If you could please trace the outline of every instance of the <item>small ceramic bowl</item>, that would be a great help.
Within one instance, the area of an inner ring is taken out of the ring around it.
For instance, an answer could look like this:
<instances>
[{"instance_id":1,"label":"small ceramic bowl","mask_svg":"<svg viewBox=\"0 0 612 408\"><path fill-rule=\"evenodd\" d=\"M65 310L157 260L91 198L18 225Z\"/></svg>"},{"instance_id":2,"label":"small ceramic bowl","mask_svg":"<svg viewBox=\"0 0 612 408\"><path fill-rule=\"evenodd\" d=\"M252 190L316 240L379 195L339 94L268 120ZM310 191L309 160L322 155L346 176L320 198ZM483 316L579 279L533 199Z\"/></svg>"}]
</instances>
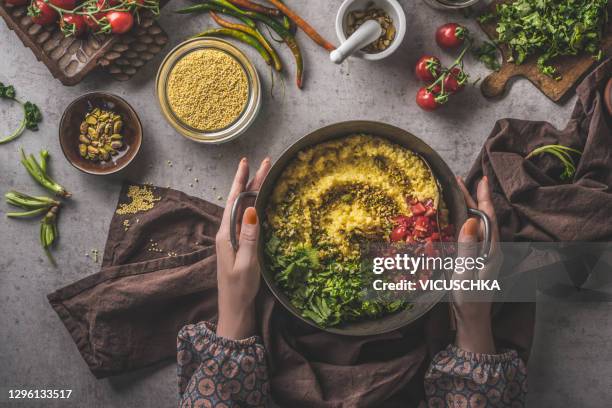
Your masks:
<instances>
[{"instance_id":1,"label":"small ceramic bowl","mask_svg":"<svg viewBox=\"0 0 612 408\"><path fill-rule=\"evenodd\" d=\"M141 147L143 135L142 125L138 116L132 107L123 99L113 94L102 92L93 92L82 95L71 103L64 112L60 122L59 133L59 139L62 150L67 160L79 170L92 175L108 175L122 170L135 158ZM111 160L95 162L82 157L79 152L79 145L80 125L88 112L96 107L101 109L110 110L122 116L123 128L122 133L125 147L115 156L111 156Z\"/></svg>"},{"instance_id":2,"label":"small ceramic bowl","mask_svg":"<svg viewBox=\"0 0 612 408\"><path fill-rule=\"evenodd\" d=\"M396 30L396 34L394 39L388 48L381 52L377 53L366 53L359 50L352 55L367 60L380 60L389 56L395 52L403 40L406 30L406 18L404 10L397 0L345 0L339 8L336 19L336 33L340 43L343 43L348 39L346 38L348 14L356 10L364 10L369 4L374 3L374 7L382 9L387 13L392 20Z\"/></svg>"}]
</instances>

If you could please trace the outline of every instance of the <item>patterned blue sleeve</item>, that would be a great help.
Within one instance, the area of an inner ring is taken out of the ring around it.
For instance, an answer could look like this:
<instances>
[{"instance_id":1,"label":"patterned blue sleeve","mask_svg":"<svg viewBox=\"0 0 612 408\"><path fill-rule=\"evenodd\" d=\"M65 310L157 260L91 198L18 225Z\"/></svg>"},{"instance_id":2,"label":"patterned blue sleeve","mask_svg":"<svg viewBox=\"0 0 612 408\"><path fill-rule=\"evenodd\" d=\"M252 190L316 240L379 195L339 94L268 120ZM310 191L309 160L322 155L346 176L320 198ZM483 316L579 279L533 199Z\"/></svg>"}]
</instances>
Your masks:
<instances>
[{"instance_id":1,"label":"patterned blue sleeve","mask_svg":"<svg viewBox=\"0 0 612 408\"><path fill-rule=\"evenodd\" d=\"M216 336L214 323L201 322L194 325L187 325L178 333L177 346L179 408L203 408L266 407L269 384L264 348L260 339L256 336L241 340L232 340Z\"/></svg>"}]
</instances>

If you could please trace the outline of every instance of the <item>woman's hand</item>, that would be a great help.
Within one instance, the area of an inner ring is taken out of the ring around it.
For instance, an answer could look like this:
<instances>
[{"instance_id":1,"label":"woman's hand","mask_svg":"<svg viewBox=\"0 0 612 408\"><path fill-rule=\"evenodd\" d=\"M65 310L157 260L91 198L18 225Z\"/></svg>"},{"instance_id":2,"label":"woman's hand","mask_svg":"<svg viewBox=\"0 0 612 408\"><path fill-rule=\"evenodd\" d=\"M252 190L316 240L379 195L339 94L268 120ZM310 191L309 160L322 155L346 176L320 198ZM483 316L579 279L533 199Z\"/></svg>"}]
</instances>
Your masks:
<instances>
[{"instance_id":1,"label":"woman's hand","mask_svg":"<svg viewBox=\"0 0 612 408\"><path fill-rule=\"evenodd\" d=\"M495 349L491 324L491 302L492 294L483 295L482 292L476 295L456 290L453 294L453 307L456 317L457 328L456 345L465 350L478 353L495 354ZM496 279L503 262L503 256L499 248L499 233L497 221L491 198L490 190L486 176L479 181L477 188L477 203L473 200L461 178L457 178L468 207L478 209L487 214L490 219L492 232L491 237L491 256L483 269L479 270L466 271L462 274L455 273L453 279L472 279L491 280ZM484 225L475 218L469 218L463 225L459 235L459 257L477 257L483 235ZM470 296L478 296L477 300L470 299Z\"/></svg>"},{"instance_id":2,"label":"woman's hand","mask_svg":"<svg viewBox=\"0 0 612 408\"><path fill-rule=\"evenodd\" d=\"M255 334L255 316L254 301L260 285L260 269L257 258L257 245L260 227L256 211L252 206L245 209L240 226L230 224L230 217L231 209L239 194L245 191L255 191L259 189L270 168L270 159L266 158L262 162L253 180L247 185L249 171L247 159L243 158L240 162L228 198L219 230L216 237L218 293L218 313L217 336L233 339L243 339ZM235 253L230 240L230 229L239 227L239 249Z\"/></svg>"}]
</instances>

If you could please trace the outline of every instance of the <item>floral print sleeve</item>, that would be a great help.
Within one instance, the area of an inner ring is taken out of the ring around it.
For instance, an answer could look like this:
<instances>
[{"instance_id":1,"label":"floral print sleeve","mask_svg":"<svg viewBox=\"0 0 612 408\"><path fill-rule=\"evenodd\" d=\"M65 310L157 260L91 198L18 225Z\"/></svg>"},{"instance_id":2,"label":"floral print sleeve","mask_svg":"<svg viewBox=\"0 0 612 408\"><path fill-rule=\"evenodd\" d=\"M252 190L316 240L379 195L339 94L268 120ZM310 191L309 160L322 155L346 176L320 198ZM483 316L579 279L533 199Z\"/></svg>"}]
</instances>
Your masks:
<instances>
[{"instance_id":1,"label":"floral print sleeve","mask_svg":"<svg viewBox=\"0 0 612 408\"><path fill-rule=\"evenodd\" d=\"M215 325L207 322L184 326L178 334L177 345L179 408L220 408L265 407L268 393L268 376L265 358L265 350L259 337L255 336L241 340L234 340L218 337L215 333Z\"/></svg>"},{"instance_id":2,"label":"floral print sleeve","mask_svg":"<svg viewBox=\"0 0 612 408\"><path fill-rule=\"evenodd\" d=\"M506 351L500 354L479 354L466 351L450 344L446 349L438 353L434 358L425 376L425 390L427 401L426 407L455 407L459 408L468 407L524 407L527 390L527 373L526 366L515 351Z\"/></svg>"}]
</instances>

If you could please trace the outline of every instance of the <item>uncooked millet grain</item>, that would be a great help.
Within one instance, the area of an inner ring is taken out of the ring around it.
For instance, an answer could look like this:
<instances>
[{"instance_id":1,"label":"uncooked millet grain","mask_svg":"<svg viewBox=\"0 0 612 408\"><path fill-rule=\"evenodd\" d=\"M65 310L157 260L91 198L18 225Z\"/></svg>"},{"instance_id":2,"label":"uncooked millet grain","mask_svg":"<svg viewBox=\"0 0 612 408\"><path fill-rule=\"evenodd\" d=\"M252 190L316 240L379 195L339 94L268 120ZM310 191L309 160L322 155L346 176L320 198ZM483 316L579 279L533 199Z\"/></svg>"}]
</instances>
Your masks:
<instances>
[{"instance_id":1,"label":"uncooked millet grain","mask_svg":"<svg viewBox=\"0 0 612 408\"><path fill-rule=\"evenodd\" d=\"M128 203L121 203L116 211L116 214L121 215L134 214L152 209L157 201L160 201L161 197L156 197L153 192L153 188L145 186L132 185L128 187L127 196L132 200Z\"/></svg>"},{"instance_id":2,"label":"uncooked millet grain","mask_svg":"<svg viewBox=\"0 0 612 408\"><path fill-rule=\"evenodd\" d=\"M213 131L225 128L232 124L242 113L248 101L249 87L247 75L238 61L223 51L211 49L204 49L191 52L175 64L169 76L167 87L167 95L170 106L179 119L189 126L202 131Z\"/></svg>"}]
</instances>

